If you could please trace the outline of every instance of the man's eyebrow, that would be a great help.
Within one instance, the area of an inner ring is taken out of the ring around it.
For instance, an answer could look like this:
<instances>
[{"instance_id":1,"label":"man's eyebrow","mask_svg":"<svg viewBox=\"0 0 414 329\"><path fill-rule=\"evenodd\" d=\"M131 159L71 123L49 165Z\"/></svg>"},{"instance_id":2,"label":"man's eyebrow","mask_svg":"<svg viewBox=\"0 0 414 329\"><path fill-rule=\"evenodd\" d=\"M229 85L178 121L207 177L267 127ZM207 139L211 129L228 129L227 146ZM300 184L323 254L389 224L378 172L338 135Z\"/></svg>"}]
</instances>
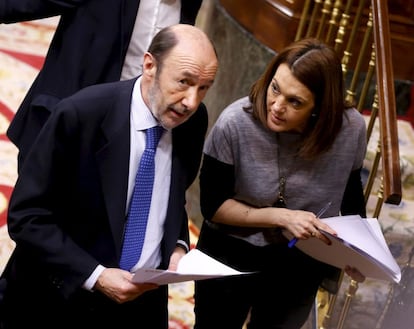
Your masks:
<instances>
[{"instance_id":1,"label":"man's eyebrow","mask_svg":"<svg viewBox=\"0 0 414 329\"><path fill-rule=\"evenodd\" d=\"M189 79L197 81L200 80L199 77L200 76L189 71L183 71L182 74L184 77ZM215 80L216 79L212 79L207 82L209 84L213 84Z\"/></svg>"},{"instance_id":2,"label":"man's eyebrow","mask_svg":"<svg viewBox=\"0 0 414 329\"><path fill-rule=\"evenodd\" d=\"M183 73L183 77L184 76L187 78L197 79L198 76L196 74L192 73L189 71L184 71Z\"/></svg>"}]
</instances>

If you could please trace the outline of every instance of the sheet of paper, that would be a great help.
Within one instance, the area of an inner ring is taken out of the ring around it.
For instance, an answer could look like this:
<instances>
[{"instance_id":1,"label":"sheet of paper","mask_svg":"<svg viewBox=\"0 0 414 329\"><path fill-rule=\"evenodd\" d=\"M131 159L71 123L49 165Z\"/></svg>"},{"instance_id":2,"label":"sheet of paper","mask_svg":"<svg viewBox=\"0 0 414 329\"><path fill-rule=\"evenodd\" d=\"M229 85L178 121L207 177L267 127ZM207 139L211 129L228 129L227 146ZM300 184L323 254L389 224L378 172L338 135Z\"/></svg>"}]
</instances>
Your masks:
<instances>
[{"instance_id":1,"label":"sheet of paper","mask_svg":"<svg viewBox=\"0 0 414 329\"><path fill-rule=\"evenodd\" d=\"M389 249L377 219L373 218L362 218L359 216L344 216L340 217L335 217L331 220L327 219L324 221L335 230L340 230L341 233L337 235L356 248L368 254L373 262L378 262L388 270L399 282L401 275L400 268L396 262Z\"/></svg>"},{"instance_id":2,"label":"sheet of paper","mask_svg":"<svg viewBox=\"0 0 414 329\"><path fill-rule=\"evenodd\" d=\"M334 266L343 269L348 265L356 268L367 277L388 281L400 282L401 276L401 271L399 266L396 262L389 249L377 219L373 218L361 218L359 215L343 216L320 219L337 232L338 236L333 236L326 232L321 231L331 240L332 244L328 245L316 238L312 238L305 240L298 240L296 247L316 259Z\"/></svg>"},{"instance_id":3,"label":"sheet of paper","mask_svg":"<svg viewBox=\"0 0 414 329\"><path fill-rule=\"evenodd\" d=\"M139 283L149 282L161 285L180 282L213 278L234 275L241 275L251 273L249 272L240 272L216 260L197 249L193 249L181 259L178 266L177 271L173 271L153 269L138 269L135 273L133 279L134 282Z\"/></svg>"}]
</instances>

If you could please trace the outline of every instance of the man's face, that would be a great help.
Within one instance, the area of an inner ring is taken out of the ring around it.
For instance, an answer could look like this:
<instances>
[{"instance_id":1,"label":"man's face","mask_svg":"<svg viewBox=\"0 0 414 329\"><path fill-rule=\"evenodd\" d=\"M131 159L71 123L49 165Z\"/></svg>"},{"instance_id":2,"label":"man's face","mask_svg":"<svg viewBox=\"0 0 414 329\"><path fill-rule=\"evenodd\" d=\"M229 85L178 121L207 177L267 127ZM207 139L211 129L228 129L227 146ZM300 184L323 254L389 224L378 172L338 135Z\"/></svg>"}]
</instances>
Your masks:
<instances>
[{"instance_id":1,"label":"man's face","mask_svg":"<svg viewBox=\"0 0 414 329\"><path fill-rule=\"evenodd\" d=\"M154 61L154 73L151 77L147 93L144 98L153 114L160 122L163 127L167 129L172 129L186 121L197 109L199 105L204 98L208 90L213 83L217 69L217 61L216 57L197 51L186 50L185 47L176 46L168 55L165 59L161 68L152 57L146 59Z\"/></svg>"}]
</instances>

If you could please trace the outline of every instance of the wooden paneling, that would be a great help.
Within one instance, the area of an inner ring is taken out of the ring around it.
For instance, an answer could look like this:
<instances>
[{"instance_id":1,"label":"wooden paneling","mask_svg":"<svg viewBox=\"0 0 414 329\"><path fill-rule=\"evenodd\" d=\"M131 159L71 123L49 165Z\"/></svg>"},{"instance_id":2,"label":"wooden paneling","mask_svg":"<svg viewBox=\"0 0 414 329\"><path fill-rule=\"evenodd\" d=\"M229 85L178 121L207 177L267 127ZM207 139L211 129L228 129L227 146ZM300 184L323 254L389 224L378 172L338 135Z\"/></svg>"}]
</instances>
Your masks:
<instances>
[{"instance_id":1,"label":"wooden paneling","mask_svg":"<svg viewBox=\"0 0 414 329\"><path fill-rule=\"evenodd\" d=\"M294 40L299 23L302 9L306 0L219 0L219 2L224 8L240 25L254 36L259 41L268 47L278 52ZM414 61L412 58L414 51L414 0L388 0L388 9L390 16L390 25L392 52L392 56L394 71L394 75L396 79L414 81ZM359 0L355 0L355 7Z\"/></svg>"}]
</instances>

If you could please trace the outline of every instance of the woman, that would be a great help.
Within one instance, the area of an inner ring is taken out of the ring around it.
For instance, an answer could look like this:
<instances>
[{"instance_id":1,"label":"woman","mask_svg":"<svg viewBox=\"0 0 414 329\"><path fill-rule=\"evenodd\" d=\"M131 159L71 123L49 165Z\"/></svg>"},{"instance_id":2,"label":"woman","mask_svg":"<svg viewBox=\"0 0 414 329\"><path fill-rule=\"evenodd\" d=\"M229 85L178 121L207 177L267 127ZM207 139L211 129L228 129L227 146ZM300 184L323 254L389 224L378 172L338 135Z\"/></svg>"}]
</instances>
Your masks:
<instances>
[{"instance_id":1,"label":"woman","mask_svg":"<svg viewBox=\"0 0 414 329\"><path fill-rule=\"evenodd\" d=\"M197 247L206 253L241 271L253 271L251 275L200 281L195 284L195 329L213 328L240 329L250 312L249 328L301 328L308 316L319 286L324 282L326 287L335 292L339 270L315 260L295 248L290 248L281 230L289 231L296 239L317 238L330 243L317 229L322 229L334 234L333 230L317 218L317 213L329 203L323 217L351 214L366 215L360 174L366 150L366 134L365 121L359 112L344 101L341 63L334 50L314 38L294 42L271 61L263 74L252 86L249 96L236 101L224 110L213 127L205 143L203 164L200 175L201 207L204 219ZM347 273L360 282L364 279L356 269L348 268Z\"/></svg>"}]
</instances>

